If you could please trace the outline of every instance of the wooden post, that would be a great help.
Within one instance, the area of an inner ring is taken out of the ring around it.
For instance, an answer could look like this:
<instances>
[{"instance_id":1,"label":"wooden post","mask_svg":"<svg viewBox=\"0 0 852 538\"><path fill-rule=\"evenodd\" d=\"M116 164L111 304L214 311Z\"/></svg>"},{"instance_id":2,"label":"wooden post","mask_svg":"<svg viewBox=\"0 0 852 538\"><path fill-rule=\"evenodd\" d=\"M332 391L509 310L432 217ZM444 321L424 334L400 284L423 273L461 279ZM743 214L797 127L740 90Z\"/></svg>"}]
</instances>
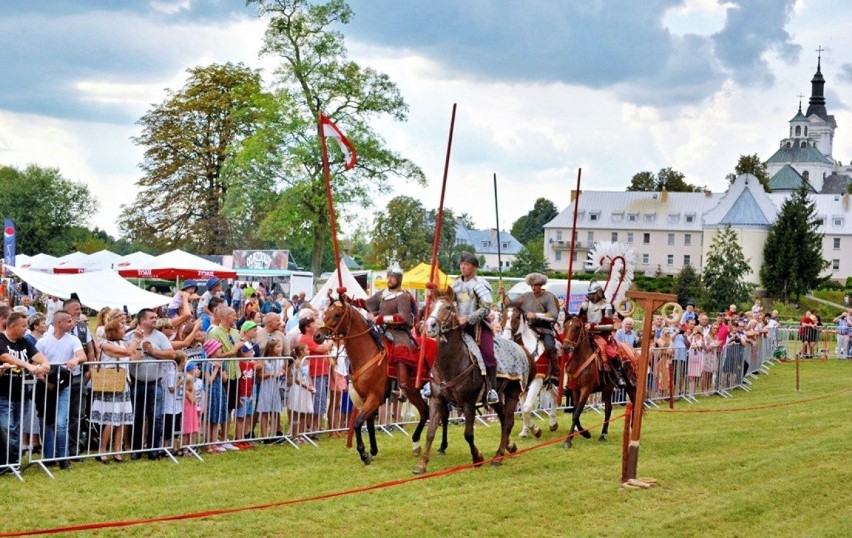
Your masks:
<instances>
[{"instance_id":1,"label":"wooden post","mask_svg":"<svg viewBox=\"0 0 852 538\"><path fill-rule=\"evenodd\" d=\"M629 417L630 436L625 436L629 443L626 452L626 461L622 468L622 483L637 478L637 472L639 452L642 414L644 406L650 347L652 336L652 318L655 311L668 302L673 302L677 300L676 295L636 291L631 290L627 292L626 296L643 309L644 316L640 358L636 374L637 385L632 417Z\"/></svg>"}]
</instances>

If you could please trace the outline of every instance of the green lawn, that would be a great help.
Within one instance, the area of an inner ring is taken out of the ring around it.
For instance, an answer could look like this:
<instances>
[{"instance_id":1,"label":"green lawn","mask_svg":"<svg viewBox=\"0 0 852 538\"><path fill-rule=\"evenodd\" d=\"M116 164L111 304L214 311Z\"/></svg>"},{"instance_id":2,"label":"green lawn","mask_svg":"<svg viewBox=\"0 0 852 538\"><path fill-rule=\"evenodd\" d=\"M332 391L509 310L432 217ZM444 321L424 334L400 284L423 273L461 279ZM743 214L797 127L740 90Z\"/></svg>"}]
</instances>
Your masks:
<instances>
[{"instance_id":1,"label":"green lawn","mask_svg":"<svg viewBox=\"0 0 852 538\"><path fill-rule=\"evenodd\" d=\"M626 490L619 488L622 422L614 423L608 443L578 439L570 451L552 444L507 460L502 468L482 467L347 496L188 520L97 531L100 535L245 536L519 536L852 536L852 361L803 362L801 392L794 392L794 363L779 364L753 384L753 392L736 391L734 399L706 398L695 404L678 404L676 412L652 411L645 415L638 475L656 478L661 486L647 490ZM401 434L380 436L380 456L367 468L338 440L321 440L319 448L274 446L208 457L205 462L183 459L178 463L144 461L105 466L92 461L76 465L68 472L58 471L53 481L32 467L25 472L26 483L4 475L0 482L5 507L0 526L5 532L98 522L158 517L279 502L408 478L415 463L407 438ZM430 472L447 469L470 461L460 426L451 426L449 455L431 459ZM496 449L497 427L477 426L479 447L489 456ZM585 425L599 429L600 415L588 412ZM533 446L539 441L521 440L519 448ZM567 415L560 415L562 430L567 424ZM542 441L557 435L545 433Z\"/></svg>"}]
</instances>

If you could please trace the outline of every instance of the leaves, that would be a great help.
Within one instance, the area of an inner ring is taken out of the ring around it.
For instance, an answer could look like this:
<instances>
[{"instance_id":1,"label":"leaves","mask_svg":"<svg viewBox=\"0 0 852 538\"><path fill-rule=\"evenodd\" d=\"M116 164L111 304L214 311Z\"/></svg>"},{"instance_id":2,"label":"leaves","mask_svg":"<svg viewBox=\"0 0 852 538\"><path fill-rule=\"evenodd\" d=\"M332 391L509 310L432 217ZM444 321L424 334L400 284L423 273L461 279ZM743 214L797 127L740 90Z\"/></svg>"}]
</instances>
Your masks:
<instances>
[{"instance_id":1,"label":"leaves","mask_svg":"<svg viewBox=\"0 0 852 538\"><path fill-rule=\"evenodd\" d=\"M689 184L685 182L683 173L674 170L669 167L661 169L656 175L649 171L639 172L632 177L630 185L625 189L628 191L659 191L666 190L670 192L701 192L703 187Z\"/></svg>"},{"instance_id":2,"label":"leaves","mask_svg":"<svg viewBox=\"0 0 852 538\"><path fill-rule=\"evenodd\" d=\"M770 180L766 163L761 160L756 153L751 155L740 155L734 172L727 175L726 178L729 182L729 184L733 184L737 176L748 173L755 176L764 187L765 192L771 192L768 186Z\"/></svg>"},{"instance_id":3,"label":"leaves","mask_svg":"<svg viewBox=\"0 0 852 538\"><path fill-rule=\"evenodd\" d=\"M707 291L705 305L707 311L721 311L727 308L730 304L748 301L751 285L744 280L751 270L749 262L745 257L737 233L728 225L713 237L708 253L702 276L703 285Z\"/></svg>"},{"instance_id":4,"label":"leaves","mask_svg":"<svg viewBox=\"0 0 852 538\"><path fill-rule=\"evenodd\" d=\"M539 237L543 239L544 235L543 226L557 216L559 213L554 203L544 198L538 198L534 204L533 209L516 221L511 228L511 233L521 244L525 244L530 241Z\"/></svg>"}]
</instances>

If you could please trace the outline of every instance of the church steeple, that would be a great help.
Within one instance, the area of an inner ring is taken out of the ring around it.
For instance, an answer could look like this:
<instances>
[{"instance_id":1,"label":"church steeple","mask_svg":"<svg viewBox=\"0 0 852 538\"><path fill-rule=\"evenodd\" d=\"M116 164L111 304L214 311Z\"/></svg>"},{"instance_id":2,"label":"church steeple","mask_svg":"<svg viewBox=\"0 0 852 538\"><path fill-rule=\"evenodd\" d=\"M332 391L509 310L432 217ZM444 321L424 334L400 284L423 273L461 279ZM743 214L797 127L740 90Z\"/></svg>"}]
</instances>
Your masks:
<instances>
[{"instance_id":1,"label":"church steeple","mask_svg":"<svg viewBox=\"0 0 852 538\"><path fill-rule=\"evenodd\" d=\"M828 116L825 104L824 90L825 80L821 72L821 53L824 49L820 46L817 50L818 54L818 63L817 70L811 81L812 85L812 93L809 102L809 106L806 113L806 116L816 115L828 122Z\"/></svg>"}]
</instances>

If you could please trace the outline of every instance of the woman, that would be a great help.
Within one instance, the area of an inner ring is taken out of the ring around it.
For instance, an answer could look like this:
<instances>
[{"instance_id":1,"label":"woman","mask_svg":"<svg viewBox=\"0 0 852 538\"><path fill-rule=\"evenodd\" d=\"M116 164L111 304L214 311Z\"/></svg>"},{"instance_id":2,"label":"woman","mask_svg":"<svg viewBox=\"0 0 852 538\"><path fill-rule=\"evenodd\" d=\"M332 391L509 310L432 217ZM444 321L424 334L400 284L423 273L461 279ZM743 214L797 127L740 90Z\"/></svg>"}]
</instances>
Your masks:
<instances>
[{"instance_id":1,"label":"woman","mask_svg":"<svg viewBox=\"0 0 852 538\"><path fill-rule=\"evenodd\" d=\"M142 333L135 331L132 339L128 342L124 341L125 329L122 319L112 319L104 328L104 340L99 346L100 350L98 360L102 368L116 368L124 372L125 382L123 391L115 392L93 390L93 398L91 412L91 422L101 426L99 456L95 459L104 464L109 463L109 458L103 454L112 451L121 451L125 426L133 425L133 413L128 372L128 364L130 360L139 360L142 355L141 351ZM117 454L112 458L119 463L124 461L121 455Z\"/></svg>"},{"instance_id":2,"label":"woman","mask_svg":"<svg viewBox=\"0 0 852 538\"><path fill-rule=\"evenodd\" d=\"M41 449L40 438L40 427L39 422L35 417L35 404L32 399L32 387L28 385L25 389L25 402L22 420L21 429L23 436L23 441L22 446L26 447L30 446L33 454L39 454ZM27 318L28 330L24 338L34 345L38 340L42 338L47 331L48 326L45 315L41 313L36 313Z\"/></svg>"},{"instance_id":3,"label":"woman","mask_svg":"<svg viewBox=\"0 0 852 538\"><path fill-rule=\"evenodd\" d=\"M708 333L705 338L705 349L703 370L701 386L704 393L709 392L713 384L713 380L718 370L720 355L720 350L722 343L719 338L719 323L712 324Z\"/></svg>"},{"instance_id":4,"label":"woman","mask_svg":"<svg viewBox=\"0 0 852 538\"><path fill-rule=\"evenodd\" d=\"M817 338L816 320L811 310L807 310L804 315L800 320L799 336L802 343L802 350L800 356L804 358L810 358L816 356L815 345Z\"/></svg>"}]
</instances>

